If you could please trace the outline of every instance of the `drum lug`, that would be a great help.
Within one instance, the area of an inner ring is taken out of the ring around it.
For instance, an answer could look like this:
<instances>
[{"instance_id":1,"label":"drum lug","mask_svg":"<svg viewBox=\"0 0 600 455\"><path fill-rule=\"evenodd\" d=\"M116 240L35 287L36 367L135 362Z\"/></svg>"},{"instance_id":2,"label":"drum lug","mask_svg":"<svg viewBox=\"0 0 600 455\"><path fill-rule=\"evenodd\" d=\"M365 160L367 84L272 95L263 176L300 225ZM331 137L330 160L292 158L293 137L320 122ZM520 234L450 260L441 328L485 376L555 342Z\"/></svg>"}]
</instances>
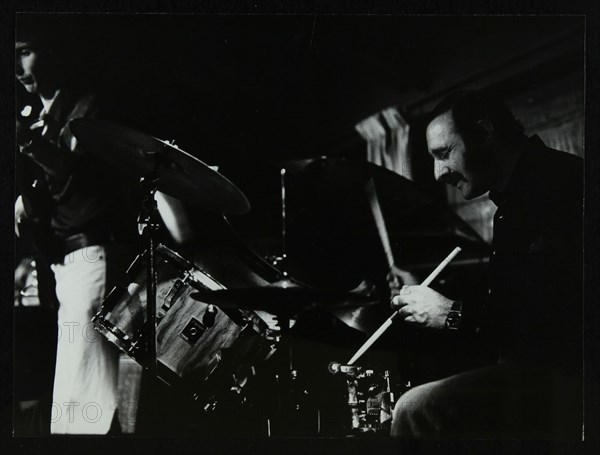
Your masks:
<instances>
[{"instance_id":1,"label":"drum lug","mask_svg":"<svg viewBox=\"0 0 600 455\"><path fill-rule=\"evenodd\" d=\"M203 315L202 321L205 326L208 327L213 327L215 322L217 312L217 308L213 305L209 304L206 310Z\"/></svg>"},{"instance_id":2,"label":"drum lug","mask_svg":"<svg viewBox=\"0 0 600 455\"><path fill-rule=\"evenodd\" d=\"M166 296L164 297L163 302L161 309L164 313L168 312L172 306L173 303L184 287L185 284L188 279L188 276L182 280L178 279L174 281Z\"/></svg>"}]
</instances>

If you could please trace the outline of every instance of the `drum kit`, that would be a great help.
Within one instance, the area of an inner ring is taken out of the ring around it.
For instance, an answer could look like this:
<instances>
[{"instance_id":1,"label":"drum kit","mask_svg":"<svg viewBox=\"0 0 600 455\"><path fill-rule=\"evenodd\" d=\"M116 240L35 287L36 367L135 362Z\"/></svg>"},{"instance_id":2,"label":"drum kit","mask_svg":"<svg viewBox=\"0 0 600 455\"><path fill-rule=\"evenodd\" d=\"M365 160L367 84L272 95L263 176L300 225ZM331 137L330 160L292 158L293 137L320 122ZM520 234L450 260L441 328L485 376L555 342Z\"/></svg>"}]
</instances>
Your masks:
<instances>
[{"instance_id":1,"label":"drum kit","mask_svg":"<svg viewBox=\"0 0 600 455\"><path fill-rule=\"evenodd\" d=\"M256 374L278 350L285 358L283 371L277 371L277 378L287 377L289 389L278 398L300 408L291 386L298 377L298 369L294 364L294 347L290 332L294 323L315 312L328 311L334 314L357 314L379 303L370 286L363 284L349 289L325 289L296 279L286 268L290 253L287 249L286 166L280 169L281 248L277 263L275 279L263 285L231 288L156 239L159 224L155 192L161 191L192 206L228 215L240 215L250 211L250 202L244 193L221 173L171 143L119 125L96 119L76 119L69 124L72 132L85 148L109 164L118 163L118 169L139 182L143 195L138 223L143 227L144 251L137 256L117 285L107 296L93 320L95 328L112 343L140 364L154 377L174 388L182 390L207 413L218 409L232 390L243 396L246 384L256 380ZM354 363L355 357L349 364L332 363L328 372L344 379L346 401L341 432L347 436L388 433L394 403L400 389L389 369L378 370ZM373 173L382 173L375 165L322 158L287 164L298 175L317 174L317 185L310 185L304 198L326 193L325 200L335 204L332 192L325 187L335 185L346 193L365 183ZM408 181L399 176L384 175L378 182L400 188L399 195L407 200L401 205L415 212L431 202ZM275 417L268 415L265 434L271 435ZM265 314L272 315L278 323L274 326L265 321ZM369 333L373 330L359 327Z\"/></svg>"}]
</instances>

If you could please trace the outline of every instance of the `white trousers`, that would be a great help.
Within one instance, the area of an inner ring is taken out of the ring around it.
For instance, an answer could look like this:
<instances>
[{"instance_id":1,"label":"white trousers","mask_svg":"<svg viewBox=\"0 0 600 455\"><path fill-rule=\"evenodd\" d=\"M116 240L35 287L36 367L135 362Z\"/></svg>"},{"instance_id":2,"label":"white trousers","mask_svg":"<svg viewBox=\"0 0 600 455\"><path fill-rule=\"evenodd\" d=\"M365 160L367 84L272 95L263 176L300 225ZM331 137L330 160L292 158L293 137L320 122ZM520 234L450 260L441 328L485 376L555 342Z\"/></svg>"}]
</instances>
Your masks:
<instances>
[{"instance_id":1,"label":"white trousers","mask_svg":"<svg viewBox=\"0 0 600 455\"><path fill-rule=\"evenodd\" d=\"M106 248L102 246L90 246L75 251L64 257L64 263L52 265L56 281L56 293L60 305L58 313L58 338L51 421L51 434L106 434L110 427L116 409L118 377L118 350L94 329L90 320L99 309L107 291L107 269Z\"/></svg>"}]
</instances>

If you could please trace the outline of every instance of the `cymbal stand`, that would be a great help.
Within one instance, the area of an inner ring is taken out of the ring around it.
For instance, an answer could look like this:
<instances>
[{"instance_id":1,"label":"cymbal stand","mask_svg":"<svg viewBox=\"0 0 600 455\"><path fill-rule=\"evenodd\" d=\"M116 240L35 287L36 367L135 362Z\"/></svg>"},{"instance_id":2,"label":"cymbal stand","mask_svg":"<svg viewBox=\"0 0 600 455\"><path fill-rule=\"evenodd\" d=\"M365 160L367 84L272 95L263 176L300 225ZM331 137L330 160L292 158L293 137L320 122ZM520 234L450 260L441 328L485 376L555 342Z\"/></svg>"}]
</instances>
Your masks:
<instances>
[{"instance_id":1,"label":"cymbal stand","mask_svg":"<svg viewBox=\"0 0 600 455\"><path fill-rule=\"evenodd\" d=\"M281 330L281 339L283 343L286 354L285 359L287 364L286 368L282 368L280 375L276 374L275 380L278 385L277 397L280 422L286 418L286 406L290 407L289 398L294 395L293 385L297 376L297 372L294 368L293 363L293 346L291 335L292 314L288 312L284 307L276 316ZM283 278L283 282L287 282L288 278L287 265L287 205L286 207L287 195L286 193L287 185L286 177L287 173L285 168L281 168L280 172L281 204L281 255L278 259L279 269ZM282 384L286 385L286 391L287 399L281 391ZM271 429L270 419L267 419L268 425L268 436L271 436Z\"/></svg>"},{"instance_id":2,"label":"cymbal stand","mask_svg":"<svg viewBox=\"0 0 600 455\"><path fill-rule=\"evenodd\" d=\"M281 167L280 172L281 218L281 251L279 255L275 254L271 256L271 263L276 267L280 274L284 279L288 276L287 269L287 246L286 237L287 233L286 210L286 169Z\"/></svg>"},{"instance_id":3,"label":"cymbal stand","mask_svg":"<svg viewBox=\"0 0 600 455\"><path fill-rule=\"evenodd\" d=\"M294 367L293 360L293 347L291 329L291 320L293 315L285 310L276 314L281 330L281 338L286 354L281 360L282 361L275 374L276 394L275 392L277 406L276 417L274 422L276 425L275 436L288 436L295 435L298 430L294 428L295 416L296 412L300 409L300 404L299 397L302 393L298 372ZM268 429L267 436L271 436L271 419L267 417L267 423Z\"/></svg>"},{"instance_id":4,"label":"cymbal stand","mask_svg":"<svg viewBox=\"0 0 600 455\"><path fill-rule=\"evenodd\" d=\"M287 243L286 236L287 232L286 203L287 199L286 194L286 169L282 168L280 172L281 178L281 197L282 237L281 235L282 245L281 268L284 279L288 277L287 268ZM287 338L288 350L288 356L290 375L293 370L292 351L292 343L290 338L291 326L291 315L287 314L283 318L282 315L278 315L282 332L282 338Z\"/></svg>"},{"instance_id":5,"label":"cymbal stand","mask_svg":"<svg viewBox=\"0 0 600 455\"><path fill-rule=\"evenodd\" d=\"M145 354L146 358L145 367L155 376L157 372L156 323L156 242L155 236L159 226L159 216L155 194L157 190L159 178L156 169L149 172L145 176L140 179L140 184L144 197L141 210L138 219L138 223L142 228L142 235L145 241L147 254L146 263L146 309L147 313Z\"/></svg>"}]
</instances>

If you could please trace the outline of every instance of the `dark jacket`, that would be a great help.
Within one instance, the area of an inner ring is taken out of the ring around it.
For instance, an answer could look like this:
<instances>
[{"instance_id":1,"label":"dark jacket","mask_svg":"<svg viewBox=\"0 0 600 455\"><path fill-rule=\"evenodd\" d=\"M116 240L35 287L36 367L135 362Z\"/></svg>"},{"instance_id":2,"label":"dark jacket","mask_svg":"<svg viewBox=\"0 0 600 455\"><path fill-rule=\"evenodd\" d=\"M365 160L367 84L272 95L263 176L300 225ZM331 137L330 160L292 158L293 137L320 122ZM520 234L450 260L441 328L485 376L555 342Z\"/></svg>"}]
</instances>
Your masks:
<instances>
[{"instance_id":1,"label":"dark jacket","mask_svg":"<svg viewBox=\"0 0 600 455\"><path fill-rule=\"evenodd\" d=\"M135 235L135 210L132 206L132 196L118 171L119 163L110 164L82 148L70 131L69 122L73 119L81 117L96 117L99 112L98 104L94 96L83 94L76 91L65 90L60 92L49 111L42 120L45 126L28 147L23 148L23 153L28 156L43 169L44 178L38 183L49 197L43 206L32 204L33 215L45 211L49 220L48 230L57 244L74 235L94 232L96 238L108 240L117 237L121 240L130 241Z\"/></svg>"},{"instance_id":2,"label":"dark jacket","mask_svg":"<svg viewBox=\"0 0 600 455\"><path fill-rule=\"evenodd\" d=\"M503 192L490 192L490 198L498 207L494 220L494 233L490 266L489 297L486 310L487 318L482 328L496 343L501 359L546 364L580 369L582 352L583 262L583 160L579 157L545 147L538 137L528 138L528 144Z\"/></svg>"}]
</instances>

